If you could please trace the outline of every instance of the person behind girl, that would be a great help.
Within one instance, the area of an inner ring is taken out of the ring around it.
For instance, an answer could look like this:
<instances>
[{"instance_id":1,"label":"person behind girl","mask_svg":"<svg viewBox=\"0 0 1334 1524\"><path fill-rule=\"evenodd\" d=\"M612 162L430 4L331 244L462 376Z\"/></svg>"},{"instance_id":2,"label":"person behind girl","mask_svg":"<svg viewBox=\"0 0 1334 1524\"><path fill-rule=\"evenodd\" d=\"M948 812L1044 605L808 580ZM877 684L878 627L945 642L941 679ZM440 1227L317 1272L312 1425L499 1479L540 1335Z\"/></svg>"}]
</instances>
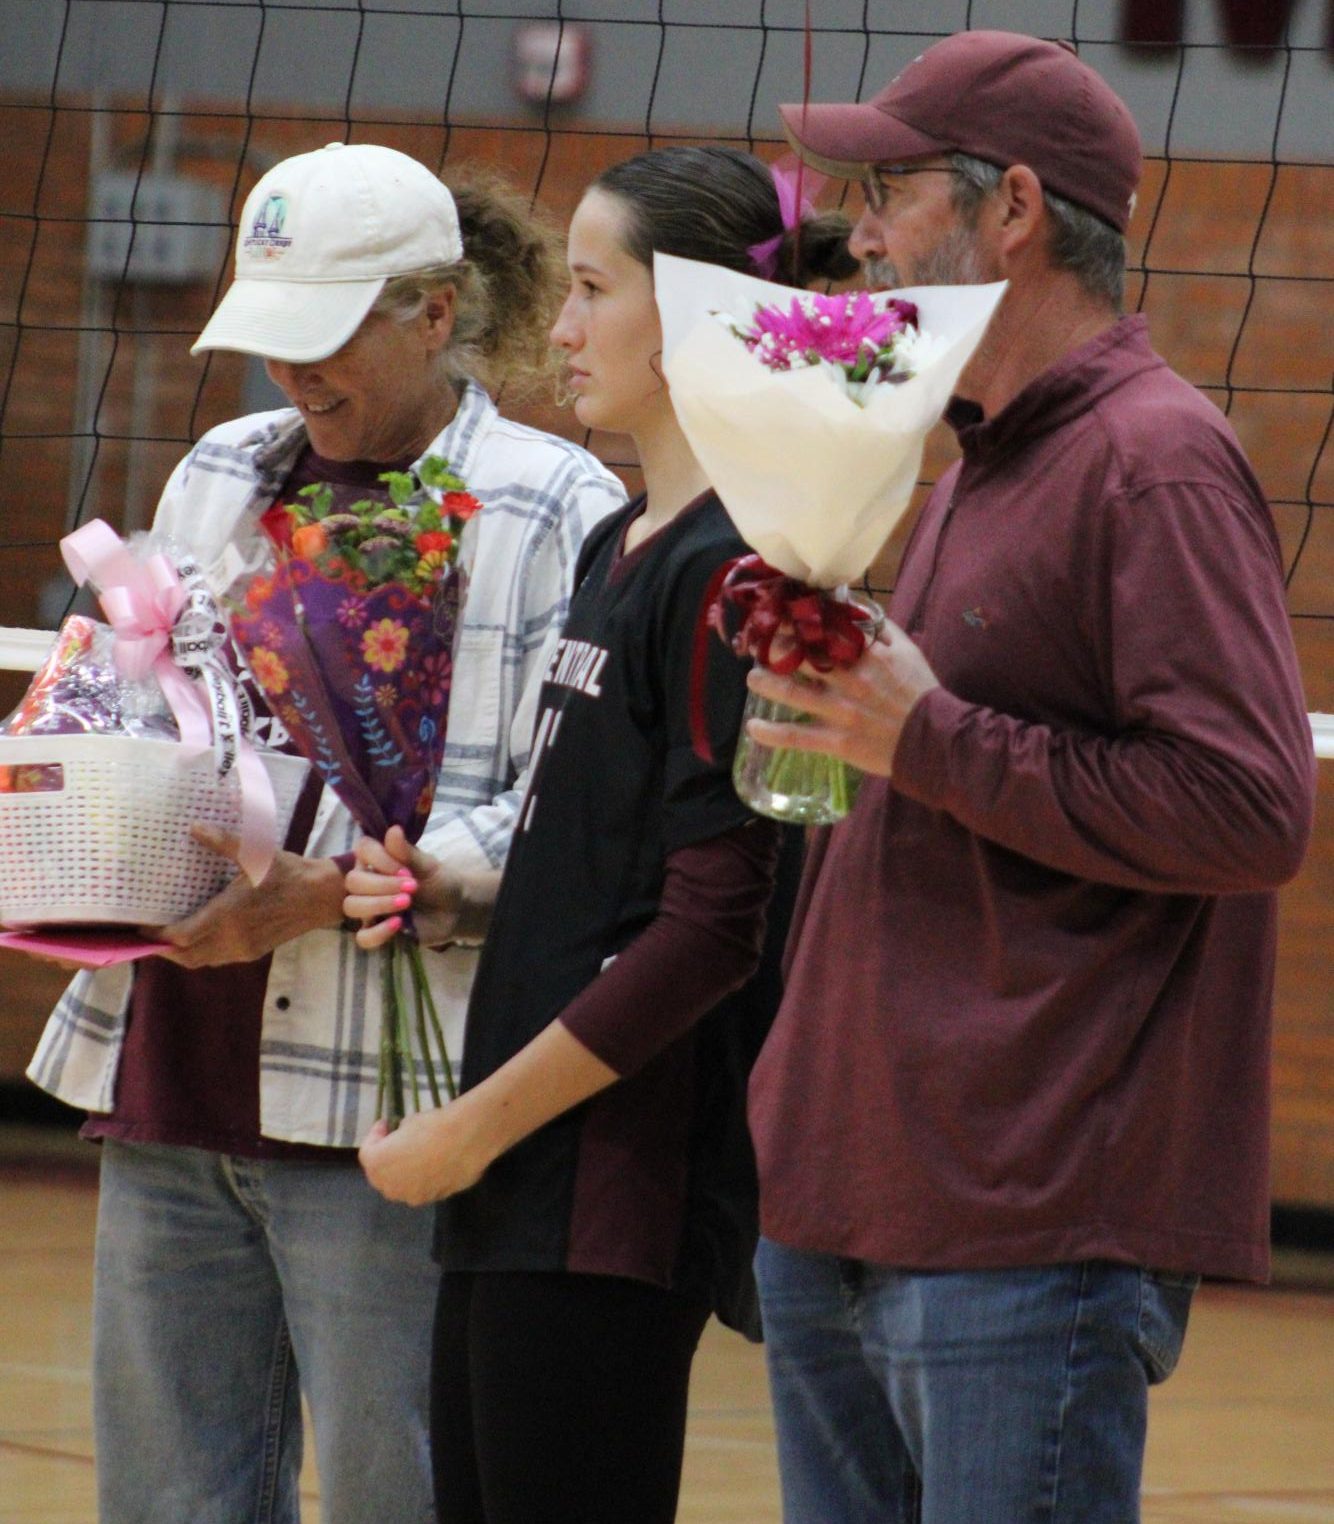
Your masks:
<instances>
[{"instance_id":1,"label":"person behind girl","mask_svg":"<svg viewBox=\"0 0 1334 1524\"><path fill-rule=\"evenodd\" d=\"M296 1524L305 1394L313 1420L324 1524L424 1524L431 1516L427 1353L437 1288L429 1215L388 1203L368 1187L354 1153L375 1116L380 974L342 924L343 879L358 830L336 795L311 783L286 846L259 887L240 877L194 914L156 934L172 951L74 980L49 1024L30 1074L40 1085L93 1113L84 1133L103 1141L94 1294L94 1408L101 1524L225 1524L245 1518ZM515 193L487 180L449 190L425 165L387 146L335 145L276 164L250 192L238 231L235 279L196 346L258 354L292 406L212 428L169 478L155 526L197 557L219 596L272 568L292 497L306 483L329 482L338 505L387 494L381 472L413 469L428 453L445 457L481 502L459 554L467 574L438 790L423 840L454 880L495 880L517 813L548 645L564 615L584 531L625 500L620 483L583 449L502 417L477 378L514 381L546 365L548 322L562 291L559 244ZM426 958L444 1020L461 1022L476 953L456 946Z\"/></svg>"},{"instance_id":2,"label":"person behind girl","mask_svg":"<svg viewBox=\"0 0 1334 1524\"><path fill-rule=\"evenodd\" d=\"M787 913L770 916L767 979L724 1001L757 972L781 829L748 813L731 786L730 767L745 694L745 664L710 635L703 683L691 679L706 594L719 568L746 551L679 428L663 378L651 266L655 250L799 283L852 271L840 217L786 228L774 179L762 163L734 149L693 147L651 151L606 171L583 197L569 229L570 292L551 336L565 354L577 418L586 427L631 434L644 472L645 494L593 530L581 556L575 596L541 696L530 777L468 1010L461 1099L441 1112L373 1129L360 1154L370 1182L396 1202L440 1201L435 1249L444 1269L435 1328L432 1439L441 1524L664 1524L676 1515L691 1360L710 1310L744 1326L754 1232L754 1172L743 1120L747 1070L776 1006L774 967ZM411 900L425 941L449 934L467 910L440 869L393 831L384 843L360 842L344 908L349 917L388 917L358 935L370 947L392 933ZM709 732L712 761L692 748L692 699Z\"/></svg>"}]
</instances>

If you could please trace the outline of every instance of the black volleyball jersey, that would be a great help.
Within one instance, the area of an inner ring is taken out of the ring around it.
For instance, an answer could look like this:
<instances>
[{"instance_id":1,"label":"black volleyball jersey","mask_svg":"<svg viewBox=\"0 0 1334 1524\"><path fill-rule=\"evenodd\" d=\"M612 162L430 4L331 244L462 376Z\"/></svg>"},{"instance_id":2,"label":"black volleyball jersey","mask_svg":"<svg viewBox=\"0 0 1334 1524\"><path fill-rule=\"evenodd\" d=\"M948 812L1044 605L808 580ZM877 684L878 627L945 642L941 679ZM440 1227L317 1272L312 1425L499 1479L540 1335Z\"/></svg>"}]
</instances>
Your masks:
<instances>
[{"instance_id":1,"label":"black volleyball jersey","mask_svg":"<svg viewBox=\"0 0 1334 1524\"><path fill-rule=\"evenodd\" d=\"M586 544L569 617L542 689L529 781L472 992L465 1039L463 1089L477 1085L543 1030L657 915L668 853L720 835L754 819L734 791L729 773L745 697L745 665L712 632L699 641L705 599L718 567L747 549L711 492L628 553L621 553L627 527L643 506L641 499L596 527ZM748 1156L745 1130L716 1125L723 1114L744 1118L744 1091L757 1026L766 1030L776 1004L771 978L764 989L765 1012L718 1021L749 985L617 1084L548 1124L495 1161L475 1187L440 1204L436 1252L446 1270L562 1270L625 1275L712 1295L718 1269L688 1262L719 1257L718 1246L692 1247L700 1227L700 1138L728 1136ZM701 760L692 745L691 694L712 742L712 761ZM749 1158L709 1162L714 1178L747 1177ZM626 1010L627 1022L654 1023L654 1009ZM703 1108L717 1115L701 1128Z\"/></svg>"}]
</instances>

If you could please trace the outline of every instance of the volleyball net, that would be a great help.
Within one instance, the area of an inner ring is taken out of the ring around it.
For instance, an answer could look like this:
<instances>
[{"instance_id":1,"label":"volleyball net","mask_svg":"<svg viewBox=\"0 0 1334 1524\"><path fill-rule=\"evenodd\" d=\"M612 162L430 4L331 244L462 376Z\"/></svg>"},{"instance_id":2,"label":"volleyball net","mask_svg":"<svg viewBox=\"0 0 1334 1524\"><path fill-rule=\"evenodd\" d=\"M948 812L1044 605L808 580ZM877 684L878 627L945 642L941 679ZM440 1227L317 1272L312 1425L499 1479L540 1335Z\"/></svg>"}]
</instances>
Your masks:
<instances>
[{"instance_id":1,"label":"volleyball net","mask_svg":"<svg viewBox=\"0 0 1334 1524\"><path fill-rule=\"evenodd\" d=\"M1280 532L1292 619L1312 709L1334 711L1334 353L1328 303L1334 268L1327 228L1334 169L1324 155L1332 59L1313 8L1281 3L1146 5L1137 0L1015 0L1004 8L959 0L813 0L809 33L804 0L3 0L0 0L9 57L0 67L0 129L6 149L0 196L0 625L54 626L71 598L56 547L63 534L96 515L125 530L146 526L170 466L208 426L275 401L256 362L222 353L191 361L187 349L230 280L230 229L252 184L272 162L333 140L387 142L444 173L475 160L497 167L561 222L599 169L644 147L691 140L734 142L771 159L781 152L776 103L801 98L808 40L813 100L864 98L939 36L988 23L1068 39L1126 97L1143 130L1149 158L1129 241L1128 305L1147 311L1156 348L1229 416L1272 504ZM637 470L624 439L594 435L586 442L635 487ZM515 410L537 425L584 439L570 415L543 401ZM937 475L953 446L942 428L928 451L923 482ZM868 579L876 593L893 583L898 537Z\"/></svg>"}]
</instances>

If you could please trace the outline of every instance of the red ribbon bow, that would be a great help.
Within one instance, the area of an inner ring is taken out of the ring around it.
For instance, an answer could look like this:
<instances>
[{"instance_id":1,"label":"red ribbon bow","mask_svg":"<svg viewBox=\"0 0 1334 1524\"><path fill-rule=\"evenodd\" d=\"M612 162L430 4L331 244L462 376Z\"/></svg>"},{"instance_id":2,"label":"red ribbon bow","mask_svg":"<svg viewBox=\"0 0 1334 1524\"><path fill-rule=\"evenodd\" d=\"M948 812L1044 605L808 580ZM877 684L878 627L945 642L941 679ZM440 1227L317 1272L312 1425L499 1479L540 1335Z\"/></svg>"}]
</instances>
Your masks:
<instances>
[{"instance_id":1,"label":"red ribbon bow","mask_svg":"<svg viewBox=\"0 0 1334 1524\"><path fill-rule=\"evenodd\" d=\"M709 624L727 639L725 605L729 603L744 612L743 624L730 641L738 655L749 656L776 673L788 675L806 662L820 672L849 667L860 657L868 642L869 617L863 608L781 573L753 553L731 562L709 612Z\"/></svg>"},{"instance_id":2,"label":"red ribbon bow","mask_svg":"<svg viewBox=\"0 0 1334 1524\"><path fill-rule=\"evenodd\" d=\"M780 572L753 552L720 566L706 593L695 635L690 692L690 713L693 749L702 760L713 761L704 706L709 630L713 630L738 653L781 675L789 675L806 662L820 672L853 666L875 634L870 611ZM728 605L740 609L745 617L735 635L728 635Z\"/></svg>"}]
</instances>

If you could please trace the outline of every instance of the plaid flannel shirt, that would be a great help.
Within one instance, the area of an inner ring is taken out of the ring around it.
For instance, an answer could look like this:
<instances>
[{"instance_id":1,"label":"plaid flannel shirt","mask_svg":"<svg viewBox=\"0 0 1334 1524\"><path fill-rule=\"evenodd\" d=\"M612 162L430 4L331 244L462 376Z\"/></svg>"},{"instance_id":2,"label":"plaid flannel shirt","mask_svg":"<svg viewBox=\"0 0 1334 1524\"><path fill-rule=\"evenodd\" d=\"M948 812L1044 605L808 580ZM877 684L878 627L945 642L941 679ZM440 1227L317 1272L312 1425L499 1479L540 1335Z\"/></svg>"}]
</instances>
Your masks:
<instances>
[{"instance_id":1,"label":"plaid flannel shirt","mask_svg":"<svg viewBox=\"0 0 1334 1524\"><path fill-rule=\"evenodd\" d=\"M459 554L466 589L457 642L445 748L432 814L419 844L475 888L493 887L499 876L522 794L538 695L548 658L567 611L575 562L586 531L626 500L622 484L589 453L572 444L503 418L480 386L468 384L454 419L425 452L445 457L483 505L466 530ZM270 1138L332 1146L359 1144L374 1116L380 1021L379 966L345 931L308 932L274 950L264 1004L260 1059L261 1131ZM307 438L297 412L286 409L229 422L209 432L175 469L164 490L153 526L195 553L218 594L272 566L272 548L258 520L276 498ZM112 1112L133 965L76 975L48 1021L27 1074L36 1084L75 1107ZM424 953L452 1054L457 1054L477 954L469 948ZM346 809L326 787L306 850L310 857L349 852L360 832Z\"/></svg>"}]
</instances>

